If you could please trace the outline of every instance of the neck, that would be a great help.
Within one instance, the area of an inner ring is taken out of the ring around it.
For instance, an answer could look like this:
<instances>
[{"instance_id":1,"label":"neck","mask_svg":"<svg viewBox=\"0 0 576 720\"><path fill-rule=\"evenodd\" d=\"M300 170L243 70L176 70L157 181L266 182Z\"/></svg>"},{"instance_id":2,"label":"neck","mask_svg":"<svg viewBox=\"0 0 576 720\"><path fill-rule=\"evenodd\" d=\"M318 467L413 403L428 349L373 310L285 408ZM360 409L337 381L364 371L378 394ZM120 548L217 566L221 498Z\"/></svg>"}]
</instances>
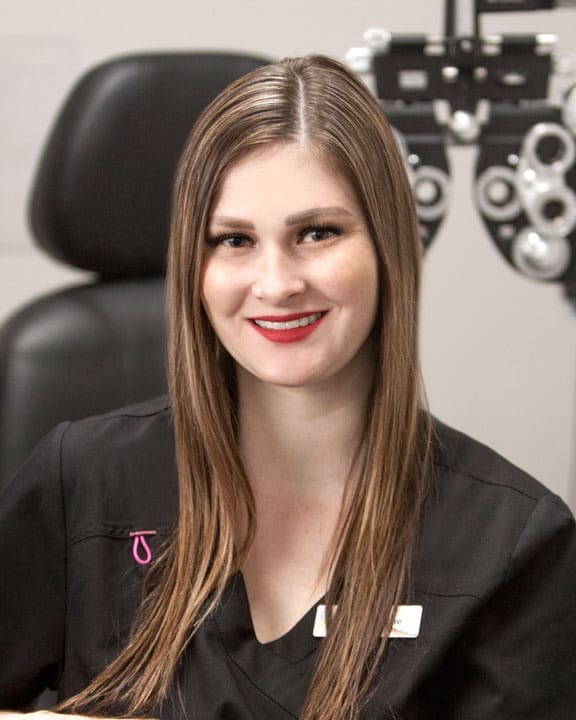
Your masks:
<instances>
[{"instance_id":1,"label":"neck","mask_svg":"<svg viewBox=\"0 0 576 720\"><path fill-rule=\"evenodd\" d=\"M255 491L273 491L275 484L283 495L292 491L298 494L312 492L316 494L324 489L333 492L335 485L343 489L360 446L368 397L372 383L371 364L363 363L345 378L334 378L317 386L307 387L286 387L264 383L240 369L238 373L238 385L240 404L240 446L247 473Z\"/></svg>"}]
</instances>

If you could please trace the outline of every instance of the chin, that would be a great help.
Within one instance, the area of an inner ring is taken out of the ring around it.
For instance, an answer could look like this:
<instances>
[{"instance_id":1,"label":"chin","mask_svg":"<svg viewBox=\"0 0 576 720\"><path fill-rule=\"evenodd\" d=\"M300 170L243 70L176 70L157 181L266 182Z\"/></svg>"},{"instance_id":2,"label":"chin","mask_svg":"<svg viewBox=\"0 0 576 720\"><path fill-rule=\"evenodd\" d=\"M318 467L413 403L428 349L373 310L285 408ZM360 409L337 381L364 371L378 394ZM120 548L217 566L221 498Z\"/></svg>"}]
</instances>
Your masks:
<instances>
[{"instance_id":1,"label":"chin","mask_svg":"<svg viewBox=\"0 0 576 720\"><path fill-rule=\"evenodd\" d=\"M274 386L289 388L301 388L317 384L321 382L321 378L307 374L287 373L280 373L276 374L267 374L264 376L257 376L257 379L266 384Z\"/></svg>"},{"instance_id":2,"label":"chin","mask_svg":"<svg viewBox=\"0 0 576 720\"><path fill-rule=\"evenodd\" d=\"M250 369L246 372L252 379L266 385L290 388L300 388L318 384L327 378L329 373L310 369L312 368L300 369L294 367L272 368L270 366L260 369L256 368Z\"/></svg>"}]
</instances>

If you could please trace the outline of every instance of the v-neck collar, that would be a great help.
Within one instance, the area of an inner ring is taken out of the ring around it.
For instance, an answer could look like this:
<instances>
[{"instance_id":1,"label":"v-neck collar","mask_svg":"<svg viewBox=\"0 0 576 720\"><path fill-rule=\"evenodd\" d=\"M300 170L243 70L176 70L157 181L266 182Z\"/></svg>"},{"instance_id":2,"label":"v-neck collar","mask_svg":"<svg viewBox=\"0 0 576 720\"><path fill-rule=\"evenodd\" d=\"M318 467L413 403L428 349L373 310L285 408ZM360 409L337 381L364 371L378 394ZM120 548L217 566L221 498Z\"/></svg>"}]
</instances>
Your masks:
<instances>
[{"instance_id":1,"label":"v-neck collar","mask_svg":"<svg viewBox=\"0 0 576 720\"><path fill-rule=\"evenodd\" d=\"M284 635L272 641L262 643L256 638L245 583L241 573L236 573L230 580L215 615L215 620L219 628L222 639L228 650L232 655L245 653L248 647L270 660L270 654L292 664L302 661L318 648L321 639L312 636L317 606L322 603L323 599L318 600Z\"/></svg>"},{"instance_id":2,"label":"v-neck collar","mask_svg":"<svg viewBox=\"0 0 576 720\"><path fill-rule=\"evenodd\" d=\"M243 675L257 688L292 717L297 718L306 697L316 661L316 651L321 641L312 634L317 603L283 636L271 642L261 644L257 639L254 631L246 589L242 575L238 573L230 579L221 601L212 618L227 656L241 670Z\"/></svg>"}]
</instances>

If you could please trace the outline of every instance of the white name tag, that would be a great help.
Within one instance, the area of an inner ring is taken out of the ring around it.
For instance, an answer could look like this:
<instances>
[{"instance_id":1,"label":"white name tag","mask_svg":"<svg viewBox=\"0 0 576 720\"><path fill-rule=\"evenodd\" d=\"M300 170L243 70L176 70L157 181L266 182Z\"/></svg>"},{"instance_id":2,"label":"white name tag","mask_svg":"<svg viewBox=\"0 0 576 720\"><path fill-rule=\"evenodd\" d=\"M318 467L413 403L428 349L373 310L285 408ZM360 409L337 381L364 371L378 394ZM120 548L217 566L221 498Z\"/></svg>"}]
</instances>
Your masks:
<instances>
[{"instance_id":1,"label":"white name tag","mask_svg":"<svg viewBox=\"0 0 576 720\"><path fill-rule=\"evenodd\" d=\"M397 609L393 626L389 634L389 638L417 638L419 634L420 630L423 608L421 605L400 605ZM326 637L326 607L323 603L317 606L313 631L313 637Z\"/></svg>"}]
</instances>

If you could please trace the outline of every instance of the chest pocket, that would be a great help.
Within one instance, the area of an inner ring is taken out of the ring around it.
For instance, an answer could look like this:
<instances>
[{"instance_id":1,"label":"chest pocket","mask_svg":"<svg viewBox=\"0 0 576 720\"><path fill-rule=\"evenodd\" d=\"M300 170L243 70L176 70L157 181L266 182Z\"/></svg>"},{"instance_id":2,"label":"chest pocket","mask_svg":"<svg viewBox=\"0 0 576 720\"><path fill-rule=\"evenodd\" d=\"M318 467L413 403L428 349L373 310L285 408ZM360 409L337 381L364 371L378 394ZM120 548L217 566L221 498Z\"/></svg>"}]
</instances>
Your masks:
<instances>
[{"instance_id":1,"label":"chest pocket","mask_svg":"<svg viewBox=\"0 0 576 720\"><path fill-rule=\"evenodd\" d=\"M63 670L63 682L68 692L83 686L106 666L120 651L128 639L133 622L141 602L144 578L171 538L171 530L166 527L136 527L108 525L89 529L69 543L67 558L65 666Z\"/></svg>"}]
</instances>

